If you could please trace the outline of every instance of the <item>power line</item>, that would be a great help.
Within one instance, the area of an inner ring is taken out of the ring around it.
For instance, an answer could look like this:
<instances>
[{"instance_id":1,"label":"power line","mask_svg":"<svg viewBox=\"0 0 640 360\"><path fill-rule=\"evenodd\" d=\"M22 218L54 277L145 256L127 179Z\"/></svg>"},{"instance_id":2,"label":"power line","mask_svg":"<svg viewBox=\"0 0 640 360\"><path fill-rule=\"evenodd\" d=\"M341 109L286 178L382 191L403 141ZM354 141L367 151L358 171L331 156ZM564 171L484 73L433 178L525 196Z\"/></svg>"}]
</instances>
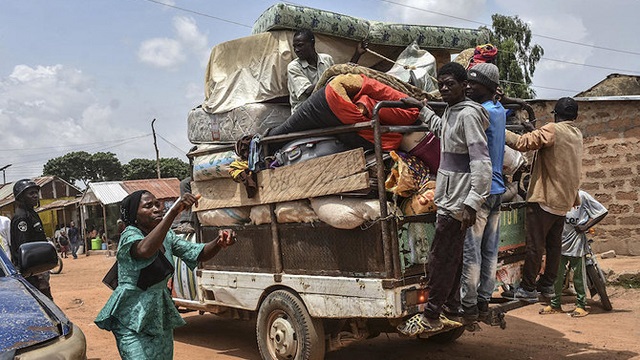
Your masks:
<instances>
[{"instance_id":1,"label":"power line","mask_svg":"<svg viewBox=\"0 0 640 360\"><path fill-rule=\"evenodd\" d=\"M159 138L160 138L168 144L181 155L184 156L187 152L181 149L177 146L158 133L157 134Z\"/></svg>"},{"instance_id":2,"label":"power line","mask_svg":"<svg viewBox=\"0 0 640 360\"><path fill-rule=\"evenodd\" d=\"M561 91L571 93L578 93L581 91L579 90L574 90L558 88L542 86L538 85L532 85L534 84L528 85L523 83L510 81L506 80L498 80L502 83L506 83L518 85L523 85L530 86L535 88L539 88L553 90Z\"/></svg>"},{"instance_id":3,"label":"power line","mask_svg":"<svg viewBox=\"0 0 640 360\"><path fill-rule=\"evenodd\" d=\"M556 62L569 64L574 65L578 65L588 67L603 69L607 70L611 70L629 73L640 73L640 71L636 70L623 69L607 67L595 65L585 64L573 62L562 60L549 58L545 57L541 57L541 60L551 61Z\"/></svg>"},{"instance_id":4,"label":"power line","mask_svg":"<svg viewBox=\"0 0 640 360\"><path fill-rule=\"evenodd\" d=\"M483 22L472 20L465 18L430 10L425 9L389 0L378 0L380 1L425 12L447 17L468 22L490 27L493 25L489 24ZM640 52L629 51L587 44L579 42L567 40L549 36L532 33L532 35L551 40L568 43L581 46L621 53L635 55L640 55Z\"/></svg>"},{"instance_id":5,"label":"power line","mask_svg":"<svg viewBox=\"0 0 640 360\"><path fill-rule=\"evenodd\" d=\"M64 148L88 145L95 145L105 143L110 143L114 141L124 141L137 139L145 137L150 135L150 133L134 137L122 139L118 139L98 142L85 143L65 145L61 145L42 147L31 147L27 149L23 148L4 149L0 149L0 152L17 151L45 150L53 149L57 149Z\"/></svg>"},{"instance_id":6,"label":"power line","mask_svg":"<svg viewBox=\"0 0 640 360\"><path fill-rule=\"evenodd\" d=\"M248 25L218 17L204 13L184 8L154 0L143 0L163 6L173 8L182 11L202 16L225 22L236 25L244 27L251 29L253 27Z\"/></svg>"}]
</instances>

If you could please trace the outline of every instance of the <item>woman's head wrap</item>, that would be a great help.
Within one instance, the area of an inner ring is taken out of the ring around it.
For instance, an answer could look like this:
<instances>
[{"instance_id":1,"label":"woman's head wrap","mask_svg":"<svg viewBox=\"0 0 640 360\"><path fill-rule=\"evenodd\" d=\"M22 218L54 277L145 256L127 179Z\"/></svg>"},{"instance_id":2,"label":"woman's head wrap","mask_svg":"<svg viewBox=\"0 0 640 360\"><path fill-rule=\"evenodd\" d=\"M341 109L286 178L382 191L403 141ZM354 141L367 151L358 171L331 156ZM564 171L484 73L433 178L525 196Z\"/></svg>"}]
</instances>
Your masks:
<instances>
[{"instance_id":1,"label":"woman's head wrap","mask_svg":"<svg viewBox=\"0 0 640 360\"><path fill-rule=\"evenodd\" d=\"M137 222L137 211L140 203L141 197L144 193L150 193L146 190L139 190L132 193L125 197L122 201L120 210L122 219L127 226L131 225L135 226Z\"/></svg>"}]
</instances>

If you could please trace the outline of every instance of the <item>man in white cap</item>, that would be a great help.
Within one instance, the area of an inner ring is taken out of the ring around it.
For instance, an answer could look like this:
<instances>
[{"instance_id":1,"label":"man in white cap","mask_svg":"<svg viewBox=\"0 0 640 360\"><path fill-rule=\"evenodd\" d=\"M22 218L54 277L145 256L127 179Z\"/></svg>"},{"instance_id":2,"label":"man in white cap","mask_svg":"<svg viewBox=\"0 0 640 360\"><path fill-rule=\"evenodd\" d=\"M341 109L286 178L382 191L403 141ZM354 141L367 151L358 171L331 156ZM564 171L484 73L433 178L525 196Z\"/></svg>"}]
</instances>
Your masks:
<instances>
[{"instance_id":1,"label":"man in white cap","mask_svg":"<svg viewBox=\"0 0 640 360\"><path fill-rule=\"evenodd\" d=\"M461 279L461 303L465 322L481 321L485 319L488 313L488 307L495 284L498 253L500 218L501 196L506 190L502 173L505 143L506 117L506 112L501 103L492 101L499 83L499 70L496 65L489 63L479 63L468 70L468 80L466 94L470 99L481 104L487 111L489 115L489 127L485 130L487 137L487 143L492 166L491 193L476 214L476 223L467 230L464 244L463 263Z\"/></svg>"}]
</instances>

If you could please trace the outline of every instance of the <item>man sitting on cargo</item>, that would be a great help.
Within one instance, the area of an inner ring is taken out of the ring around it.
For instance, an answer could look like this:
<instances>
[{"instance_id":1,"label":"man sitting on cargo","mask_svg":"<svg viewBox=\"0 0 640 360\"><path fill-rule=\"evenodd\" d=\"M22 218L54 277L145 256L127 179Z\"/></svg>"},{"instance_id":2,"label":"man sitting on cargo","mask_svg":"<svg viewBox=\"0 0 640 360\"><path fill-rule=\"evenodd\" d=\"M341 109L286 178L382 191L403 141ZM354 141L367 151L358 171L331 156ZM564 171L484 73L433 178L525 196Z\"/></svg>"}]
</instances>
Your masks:
<instances>
[{"instance_id":1,"label":"man sitting on cargo","mask_svg":"<svg viewBox=\"0 0 640 360\"><path fill-rule=\"evenodd\" d=\"M295 32L293 40L293 49L297 57L288 64L287 69L287 73L288 87L290 95L290 102L292 109L293 114L302 102L306 100L312 93L322 73L334 64L334 61L330 54L317 53L315 47L315 36L309 29L303 29ZM350 62L357 63L362 54L366 53L367 44L366 40L359 43L353 56Z\"/></svg>"},{"instance_id":2,"label":"man sitting on cargo","mask_svg":"<svg viewBox=\"0 0 640 360\"><path fill-rule=\"evenodd\" d=\"M467 85L467 73L462 65L453 62L444 65L438 72L438 87L443 99L448 105L441 119L432 110L416 99L411 98L403 99L405 103L421 108L420 117L435 135L441 139L441 158L436 183L435 203L438 208L435 233L428 263L428 281L429 297L423 313L417 314L398 326L398 331L410 337L426 332L435 332L444 328L445 324L453 326L462 326L450 320L459 318L460 296L459 288L462 266L464 241L467 229L475 224L476 215L490 193L492 176L492 166L488 151L487 138L485 131L489 124L488 112L481 105L465 97L465 92Z\"/></svg>"},{"instance_id":3,"label":"man sitting on cargo","mask_svg":"<svg viewBox=\"0 0 640 360\"><path fill-rule=\"evenodd\" d=\"M343 74L335 77L328 84L312 94L307 101L301 104L298 110L288 118L286 122L268 131L269 136L289 133L371 121L374 106L379 102L384 100L397 101L407 97L407 95L375 80L359 74ZM379 118L382 125L411 125L417 123L419 113L418 109L385 108L381 110ZM366 129L353 133L339 134L335 136L351 148L373 149L374 140L373 129ZM381 137L383 151L397 150L402 140L402 133L384 133Z\"/></svg>"}]
</instances>

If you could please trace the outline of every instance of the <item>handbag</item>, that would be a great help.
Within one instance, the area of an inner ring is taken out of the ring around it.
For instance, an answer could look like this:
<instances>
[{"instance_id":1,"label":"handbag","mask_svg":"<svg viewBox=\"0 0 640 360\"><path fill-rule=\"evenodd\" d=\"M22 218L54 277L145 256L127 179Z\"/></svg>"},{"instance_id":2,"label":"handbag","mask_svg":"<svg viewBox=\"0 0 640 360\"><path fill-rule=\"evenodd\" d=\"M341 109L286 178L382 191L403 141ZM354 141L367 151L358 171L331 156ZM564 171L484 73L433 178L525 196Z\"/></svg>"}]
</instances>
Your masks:
<instances>
[{"instance_id":1,"label":"handbag","mask_svg":"<svg viewBox=\"0 0 640 360\"><path fill-rule=\"evenodd\" d=\"M144 290L153 285L164 280L174 272L174 267L164 255L164 251L159 250L154 260L151 264L140 270L140 274L136 286L143 290ZM102 281L106 286L113 290L118 286L118 264L117 260L104 277Z\"/></svg>"}]
</instances>

